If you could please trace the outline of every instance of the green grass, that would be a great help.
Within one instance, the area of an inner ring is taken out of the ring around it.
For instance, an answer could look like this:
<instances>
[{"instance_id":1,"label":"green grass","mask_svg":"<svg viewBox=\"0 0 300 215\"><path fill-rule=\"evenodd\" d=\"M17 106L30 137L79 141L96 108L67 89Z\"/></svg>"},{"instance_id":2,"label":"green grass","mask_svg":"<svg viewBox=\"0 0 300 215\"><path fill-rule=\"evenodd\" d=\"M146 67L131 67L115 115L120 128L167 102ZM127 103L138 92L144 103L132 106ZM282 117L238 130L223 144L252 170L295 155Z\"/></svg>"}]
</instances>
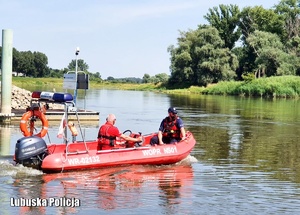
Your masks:
<instances>
[{"instance_id":1,"label":"green grass","mask_svg":"<svg viewBox=\"0 0 300 215\"><path fill-rule=\"evenodd\" d=\"M266 97L271 97L294 98L298 98L300 94L300 77L296 76L278 76L274 77L254 79L250 81L238 82L221 82L211 87L207 88L202 92L208 94L227 95L241 95L245 96Z\"/></svg>"},{"instance_id":2,"label":"green grass","mask_svg":"<svg viewBox=\"0 0 300 215\"><path fill-rule=\"evenodd\" d=\"M260 78L247 81L234 81L220 82L216 84L212 84L205 88L204 87L192 86L188 88L178 89L168 89L164 86L160 84L155 84L149 83L145 84L123 83L100 82L90 81L90 89L97 89L101 88L110 89L129 90L150 91L154 91L173 94L200 94L223 95L248 96L263 97L271 97L294 98L298 98L300 94L300 76L277 76L279 77ZM13 84L24 89L34 86L38 87L59 88L63 88L63 82L62 78L41 78L13 77Z\"/></svg>"}]
</instances>

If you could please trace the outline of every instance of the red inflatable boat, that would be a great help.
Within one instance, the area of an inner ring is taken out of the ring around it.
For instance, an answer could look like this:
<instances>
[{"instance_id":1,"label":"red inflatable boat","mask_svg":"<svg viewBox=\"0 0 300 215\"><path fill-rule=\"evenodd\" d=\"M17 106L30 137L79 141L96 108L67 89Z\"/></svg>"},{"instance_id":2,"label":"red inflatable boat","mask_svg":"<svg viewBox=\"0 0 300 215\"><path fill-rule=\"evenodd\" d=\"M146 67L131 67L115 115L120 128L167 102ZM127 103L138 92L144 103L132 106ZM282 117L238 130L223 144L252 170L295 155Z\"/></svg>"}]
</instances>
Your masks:
<instances>
[{"instance_id":1,"label":"red inflatable boat","mask_svg":"<svg viewBox=\"0 0 300 215\"><path fill-rule=\"evenodd\" d=\"M143 142L138 145L119 139L115 147L108 150L100 150L98 144L98 140L93 140L85 141L82 137L83 141L77 141L73 138L71 142L67 142L67 133L65 128L65 143L54 143L46 144L40 133L36 135L32 134L31 136L26 135L17 141L14 159L17 163L26 166L40 169L44 172L58 172L94 168L98 168L125 165L152 165L173 164L178 162L187 157L195 146L196 142L191 132L186 131L186 139L174 144L169 144L150 146L150 139L158 133L143 135ZM67 114L70 108L74 111L74 103L71 101L70 94L64 95L57 95L60 93L48 94L49 98L46 102L57 102L65 104L65 113ZM45 97L39 99L35 91L32 96L38 103L45 102ZM35 117L36 108L33 108L27 112L32 111L31 117ZM128 130L124 132L130 132L129 136L136 136L142 134L135 134ZM26 128L24 120L20 124L23 130ZM74 134L74 127L69 125L72 135ZM35 120L28 119L29 127L33 126L31 122ZM39 112L38 117L43 116L43 112ZM52 98L59 98L58 102ZM67 118L64 124L68 125ZM43 127L42 129L47 130ZM40 94L45 95L45 93Z\"/></svg>"}]
</instances>

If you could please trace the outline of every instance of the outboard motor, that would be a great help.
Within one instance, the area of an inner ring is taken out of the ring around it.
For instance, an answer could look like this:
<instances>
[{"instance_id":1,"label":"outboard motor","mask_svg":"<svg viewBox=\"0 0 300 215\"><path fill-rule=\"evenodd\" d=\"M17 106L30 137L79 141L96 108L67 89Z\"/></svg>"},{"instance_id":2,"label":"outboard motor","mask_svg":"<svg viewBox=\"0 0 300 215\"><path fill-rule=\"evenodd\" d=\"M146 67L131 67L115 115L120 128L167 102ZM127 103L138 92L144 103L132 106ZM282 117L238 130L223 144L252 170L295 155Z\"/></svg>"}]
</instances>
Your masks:
<instances>
[{"instance_id":1,"label":"outboard motor","mask_svg":"<svg viewBox=\"0 0 300 215\"><path fill-rule=\"evenodd\" d=\"M47 146L45 142L42 138L35 136L31 136L29 137L24 137L18 140L16 144L15 151L15 159L16 163L21 164L27 167L31 167L37 169L41 169L42 161L49 153L48 152Z\"/></svg>"}]
</instances>

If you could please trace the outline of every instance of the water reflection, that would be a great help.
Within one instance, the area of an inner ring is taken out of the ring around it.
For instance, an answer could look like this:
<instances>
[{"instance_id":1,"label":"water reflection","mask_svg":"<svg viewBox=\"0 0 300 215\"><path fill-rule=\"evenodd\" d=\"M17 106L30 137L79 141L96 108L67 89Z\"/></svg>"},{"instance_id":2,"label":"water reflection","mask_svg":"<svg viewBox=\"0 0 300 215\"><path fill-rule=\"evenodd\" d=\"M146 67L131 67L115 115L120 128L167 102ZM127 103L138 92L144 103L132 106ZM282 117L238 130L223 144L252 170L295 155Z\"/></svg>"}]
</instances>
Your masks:
<instances>
[{"instance_id":1,"label":"water reflection","mask_svg":"<svg viewBox=\"0 0 300 215\"><path fill-rule=\"evenodd\" d=\"M79 211L81 207L88 209L95 209L95 207L105 211L110 211L116 209L137 208L144 207L155 202L158 197L161 201L161 204L169 210L174 205L182 203L181 199L190 195L193 184L193 169L187 160L179 164L155 167L153 166L131 166L84 171L54 174L44 174L40 175L32 172L33 175L25 177L20 174L13 176L14 180L12 186L16 188L14 198L37 199L35 198L48 199L53 197L58 198L79 198L80 203L80 207L24 207L20 207L19 214L25 214L29 212L31 214L49 214L53 213L66 214L71 214ZM144 191L152 193L149 198L154 198L145 201Z\"/></svg>"},{"instance_id":2,"label":"water reflection","mask_svg":"<svg viewBox=\"0 0 300 215\"><path fill-rule=\"evenodd\" d=\"M300 171L298 159L300 154L298 144L298 135L300 131L299 120L299 113L300 103L296 100L268 100L251 98L247 98L200 96L193 95L184 100L185 104L183 111L189 114L184 114L183 118L188 126L193 132L196 139L200 142L194 151L195 155L198 159L208 161L215 165L224 164L246 164L252 166L261 171L276 172L273 177L280 180L287 180L299 183L300 181L299 175ZM175 95L173 101L180 102L182 95Z\"/></svg>"},{"instance_id":3,"label":"water reflection","mask_svg":"<svg viewBox=\"0 0 300 215\"><path fill-rule=\"evenodd\" d=\"M0 126L0 155L2 156L6 156L12 154L10 153L11 139L11 127L8 125L4 125Z\"/></svg>"}]
</instances>

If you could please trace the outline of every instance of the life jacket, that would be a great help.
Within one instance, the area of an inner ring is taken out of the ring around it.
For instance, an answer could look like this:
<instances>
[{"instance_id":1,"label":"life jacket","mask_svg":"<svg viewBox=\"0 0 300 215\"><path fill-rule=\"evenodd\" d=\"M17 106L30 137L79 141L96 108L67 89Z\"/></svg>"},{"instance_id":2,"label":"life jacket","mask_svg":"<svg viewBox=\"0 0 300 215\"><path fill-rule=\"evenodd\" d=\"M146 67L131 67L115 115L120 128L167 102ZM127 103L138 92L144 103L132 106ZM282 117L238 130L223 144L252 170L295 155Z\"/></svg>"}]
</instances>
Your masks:
<instances>
[{"instance_id":1,"label":"life jacket","mask_svg":"<svg viewBox=\"0 0 300 215\"><path fill-rule=\"evenodd\" d=\"M108 123L107 123L103 125L102 125L99 130L98 135L98 143L104 145L106 145L112 147L115 145L116 140L116 136L111 136L108 134L108 130L112 127L113 127L113 125Z\"/></svg>"},{"instance_id":2,"label":"life jacket","mask_svg":"<svg viewBox=\"0 0 300 215\"><path fill-rule=\"evenodd\" d=\"M164 129L162 133L163 136L165 137L180 138L180 134L181 134L180 130L176 125L177 121L177 117L173 120L169 118L171 117L166 117L164 120Z\"/></svg>"}]
</instances>

